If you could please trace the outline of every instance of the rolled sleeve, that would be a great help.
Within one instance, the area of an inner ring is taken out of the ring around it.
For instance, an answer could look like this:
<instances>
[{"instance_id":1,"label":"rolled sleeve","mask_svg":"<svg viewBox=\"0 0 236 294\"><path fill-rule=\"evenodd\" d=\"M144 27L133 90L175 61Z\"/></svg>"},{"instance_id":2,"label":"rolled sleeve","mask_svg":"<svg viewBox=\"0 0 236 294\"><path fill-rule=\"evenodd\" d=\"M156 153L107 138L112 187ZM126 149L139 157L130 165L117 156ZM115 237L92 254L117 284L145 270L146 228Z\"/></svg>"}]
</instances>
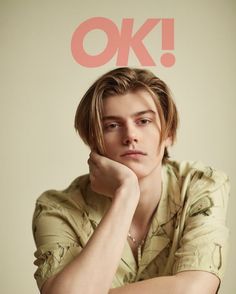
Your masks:
<instances>
[{"instance_id":1,"label":"rolled sleeve","mask_svg":"<svg viewBox=\"0 0 236 294\"><path fill-rule=\"evenodd\" d=\"M33 234L37 249L34 255L36 258L34 264L38 267L34 275L40 290L46 280L59 272L71 261L79 254L82 249L79 239L76 235L73 228L68 220L68 216L64 213L62 208L57 205L52 205L41 201L37 201L33 219Z\"/></svg>"},{"instance_id":2,"label":"rolled sleeve","mask_svg":"<svg viewBox=\"0 0 236 294\"><path fill-rule=\"evenodd\" d=\"M59 242L57 243L48 244L45 246L40 246L34 255L36 258L34 264L38 267L34 275L37 282L38 288L41 289L44 283L48 278L53 276L60 272L62 269L78 255L82 249L81 247L76 244L64 244Z\"/></svg>"},{"instance_id":3,"label":"rolled sleeve","mask_svg":"<svg viewBox=\"0 0 236 294\"><path fill-rule=\"evenodd\" d=\"M226 215L229 192L229 182L227 176L223 176L219 181L219 178L208 179L206 186L199 189L197 183L191 191L191 195L188 200L191 205L189 205L185 218L183 233L180 242L180 246L175 254L175 261L173 269L173 274L183 271L194 270L200 270L209 272L215 274L221 280L224 274L226 263L228 247L229 231L226 225ZM194 198L194 194L198 192L198 196Z\"/></svg>"}]
</instances>

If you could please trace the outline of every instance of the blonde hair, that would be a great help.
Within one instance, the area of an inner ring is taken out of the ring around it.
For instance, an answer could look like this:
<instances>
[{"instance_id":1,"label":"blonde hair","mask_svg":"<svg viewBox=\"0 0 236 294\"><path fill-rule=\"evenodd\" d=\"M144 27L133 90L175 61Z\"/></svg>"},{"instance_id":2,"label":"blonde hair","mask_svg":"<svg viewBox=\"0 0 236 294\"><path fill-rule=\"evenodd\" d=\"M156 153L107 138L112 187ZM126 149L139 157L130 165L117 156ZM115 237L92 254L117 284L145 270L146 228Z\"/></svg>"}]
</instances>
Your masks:
<instances>
[{"instance_id":1,"label":"blonde hair","mask_svg":"<svg viewBox=\"0 0 236 294\"><path fill-rule=\"evenodd\" d=\"M171 137L172 143L175 141L178 124L178 115L176 107L171 95L168 87L162 80L157 77L149 70L125 67L121 68L117 68L104 74L93 83L82 98L78 106L75 117L74 125L84 143L101 154L106 154L105 146L104 145L102 120L103 112L103 99L110 96L123 95L127 94L129 92L135 92L139 90L145 90L150 93L154 100L160 118L161 126L161 143L166 137ZM167 160L169 156L167 148L165 148L163 163Z\"/></svg>"}]
</instances>

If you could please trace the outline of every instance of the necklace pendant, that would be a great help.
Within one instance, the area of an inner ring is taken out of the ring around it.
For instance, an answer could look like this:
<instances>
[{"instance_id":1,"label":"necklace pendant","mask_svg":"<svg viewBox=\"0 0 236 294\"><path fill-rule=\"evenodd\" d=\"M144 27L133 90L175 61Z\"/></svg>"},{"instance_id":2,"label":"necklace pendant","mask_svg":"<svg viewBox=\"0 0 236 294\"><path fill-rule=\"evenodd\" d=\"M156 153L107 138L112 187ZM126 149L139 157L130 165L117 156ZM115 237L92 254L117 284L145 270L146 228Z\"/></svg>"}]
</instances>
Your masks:
<instances>
[{"instance_id":1,"label":"necklace pendant","mask_svg":"<svg viewBox=\"0 0 236 294\"><path fill-rule=\"evenodd\" d=\"M137 242L135 238L131 236L130 232L128 232L128 236L132 241L132 242L136 244Z\"/></svg>"}]
</instances>

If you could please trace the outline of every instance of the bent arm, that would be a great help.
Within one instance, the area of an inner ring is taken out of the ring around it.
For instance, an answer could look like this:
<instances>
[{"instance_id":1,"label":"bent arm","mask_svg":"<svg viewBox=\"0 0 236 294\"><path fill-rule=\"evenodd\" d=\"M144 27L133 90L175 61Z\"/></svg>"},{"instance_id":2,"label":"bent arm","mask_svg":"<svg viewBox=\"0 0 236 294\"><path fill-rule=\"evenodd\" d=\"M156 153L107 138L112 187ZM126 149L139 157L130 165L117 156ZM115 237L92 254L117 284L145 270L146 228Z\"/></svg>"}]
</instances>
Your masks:
<instances>
[{"instance_id":1,"label":"bent arm","mask_svg":"<svg viewBox=\"0 0 236 294\"><path fill-rule=\"evenodd\" d=\"M139 195L132 194L131 189L127 189L126 187L122 187L117 193L113 200L110 208L101 221L96 230L80 254L59 273L54 277L46 281L43 287L42 294L57 294L66 293L70 294L79 293L95 293L100 294L108 293L114 276L118 266L126 240L131 221L139 199Z\"/></svg>"},{"instance_id":2,"label":"bent arm","mask_svg":"<svg viewBox=\"0 0 236 294\"><path fill-rule=\"evenodd\" d=\"M214 275L210 273L201 271L187 271L185 272L181 272L175 275L171 276L167 276L155 278L126 285L109 291L109 294L141 294L145 293L168 294L172 293L175 294L200 294L216 294L219 283L219 279Z\"/></svg>"}]
</instances>

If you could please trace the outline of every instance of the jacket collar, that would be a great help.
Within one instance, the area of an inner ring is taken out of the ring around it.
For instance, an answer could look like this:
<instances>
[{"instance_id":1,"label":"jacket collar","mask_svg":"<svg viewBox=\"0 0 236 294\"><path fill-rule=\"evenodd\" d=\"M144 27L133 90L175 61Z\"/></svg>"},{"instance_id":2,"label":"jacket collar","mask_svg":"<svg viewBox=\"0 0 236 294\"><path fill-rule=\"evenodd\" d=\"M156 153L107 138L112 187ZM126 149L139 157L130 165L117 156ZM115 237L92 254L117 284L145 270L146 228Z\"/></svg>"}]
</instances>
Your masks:
<instances>
[{"instance_id":1,"label":"jacket collar","mask_svg":"<svg viewBox=\"0 0 236 294\"><path fill-rule=\"evenodd\" d=\"M171 242L171 236L170 232L166 229L166 225L174 218L181 207L180 187L178 183L178 178L172 167L167 164L162 166L162 192L160 200L155 213L153 217L151 225L144 245L143 252L140 264L138 269L134 258L134 257L127 241L125 247L122 257L122 261L126 264L130 265L130 269L133 271L138 270L138 275L160 254L162 250L168 246Z\"/></svg>"}]
</instances>

